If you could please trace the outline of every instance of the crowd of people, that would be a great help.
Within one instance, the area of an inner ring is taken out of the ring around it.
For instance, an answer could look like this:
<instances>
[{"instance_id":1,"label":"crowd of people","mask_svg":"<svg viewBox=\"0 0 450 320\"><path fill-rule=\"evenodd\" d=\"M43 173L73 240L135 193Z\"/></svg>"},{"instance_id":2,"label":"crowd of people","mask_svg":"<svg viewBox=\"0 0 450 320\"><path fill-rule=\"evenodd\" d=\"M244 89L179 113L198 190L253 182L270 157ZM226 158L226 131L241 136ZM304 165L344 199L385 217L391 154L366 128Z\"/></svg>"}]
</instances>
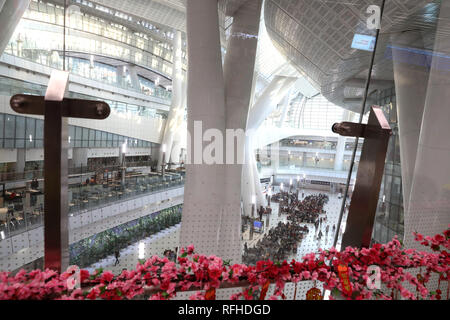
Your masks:
<instances>
[{"instance_id":1,"label":"crowd of people","mask_svg":"<svg viewBox=\"0 0 450 320\"><path fill-rule=\"evenodd\" d=\"M269 230L268 234L256 243L255 247L249 249L245 243L244 251L243 262L247 264L256 264L257 261L264 259L269 259L273 261L281 261L285 259L290 255L296 253L298 242L302 240L309 230L307 226L302 226L290 222L286 224L279 222L277 226Z\"/></svg>"},{"instance_id":2,"label":"crowd of people","mask_svg":"<svg viewBox=\"0 0 450 320\"><path fill-rule=\"evenodd\" d=\"M317 195L312 195L305 197L303 201L299 201L298 199L292 200L289 204L284 206L280 206L280 213L288 215L287 220L297 223L311 223L316 224L317 229L317 222L320 221L319 215L325 213L323 206L328 202L329 198L326 194L319 194Z\"/></svg>"},{"instance_id":3,"label":"crowd of people","mask_svg":"<svg viewBox=\"0 0 450 320\"><path fill-rule=\"evenodd\" d=\"M309 228L304 223L310 223L315 225L317 231L317 223L321 223L324 218L318 216L325 213L323 207L329 200L328 196L324 194L312 195L305 197L301 202L298 198L298 192L288 193L290 192L282 192L276 194L272 197L273 201L279 203L279 214L287 214L288 223L279 222L275 228L270 229L268 233L251 248L245 244L244 249L243 262L247 264L254 264L258 261L264 259L269 259L273 261L281 261L285 259L290 255L296 253L298 243L308 234Z\"/></svg>"}]
</instances>

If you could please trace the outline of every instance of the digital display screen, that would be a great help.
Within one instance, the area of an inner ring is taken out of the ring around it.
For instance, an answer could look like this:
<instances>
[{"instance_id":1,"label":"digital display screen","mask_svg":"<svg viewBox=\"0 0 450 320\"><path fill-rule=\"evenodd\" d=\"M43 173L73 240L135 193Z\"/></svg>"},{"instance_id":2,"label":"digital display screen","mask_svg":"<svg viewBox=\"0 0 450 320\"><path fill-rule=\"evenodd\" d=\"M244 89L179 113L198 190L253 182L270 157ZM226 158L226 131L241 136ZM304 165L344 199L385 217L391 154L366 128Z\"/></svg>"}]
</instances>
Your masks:
<instances>
[{"instance_id":1,"label":"digital display screen","mask_svg":"<svg viewBox=\"0 0 450 320\"><path fill-rule=\"evenodd\" d=\"M262 228L262 222L256 221L254 221L254 227L257 228Z\"/></svg>"},{"instance_id":2,"label":"digital display screen","mask_svg":"<svg viewBox=\"0 0 450 320\"><path fill-rule=\"evenodd\" d=\"M368 51L373 51L375 47L376 38L373 36L357 34L355 34L353 40L351 47L355 49L363 50Z\"/></svg>"}]
</instances>

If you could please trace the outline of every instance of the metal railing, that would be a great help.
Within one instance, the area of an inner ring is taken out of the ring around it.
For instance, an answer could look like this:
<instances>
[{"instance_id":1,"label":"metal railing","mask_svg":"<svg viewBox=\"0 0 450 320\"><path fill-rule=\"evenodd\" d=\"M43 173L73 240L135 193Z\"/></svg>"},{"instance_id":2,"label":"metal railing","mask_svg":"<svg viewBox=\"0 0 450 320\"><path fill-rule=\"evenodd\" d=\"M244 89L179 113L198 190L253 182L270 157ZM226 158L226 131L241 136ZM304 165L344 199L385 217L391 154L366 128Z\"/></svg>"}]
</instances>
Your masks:
<instances>
[{"instance_id":1,"label":"metal railing","mask_svg":"<svg viewBox=\"0 0 450 320\"><path fill-rule=\"evenodd\" d=\"M87 211L100 208L111 205L114 203L132 199L159 192L183 186L184 185L183 172L175 173L168 172L164 176L154 173L143 175L127 176L124 181L115 179L104 183L81 183L69 186L69 196L68 211L70 216L75 216ZM29 190L12 200L6 199L6 204L4 208L0 208L0 240L34 229L43 225L44 209L44 190L39 188L36 190Z\"/></svg>"}]
</instances>

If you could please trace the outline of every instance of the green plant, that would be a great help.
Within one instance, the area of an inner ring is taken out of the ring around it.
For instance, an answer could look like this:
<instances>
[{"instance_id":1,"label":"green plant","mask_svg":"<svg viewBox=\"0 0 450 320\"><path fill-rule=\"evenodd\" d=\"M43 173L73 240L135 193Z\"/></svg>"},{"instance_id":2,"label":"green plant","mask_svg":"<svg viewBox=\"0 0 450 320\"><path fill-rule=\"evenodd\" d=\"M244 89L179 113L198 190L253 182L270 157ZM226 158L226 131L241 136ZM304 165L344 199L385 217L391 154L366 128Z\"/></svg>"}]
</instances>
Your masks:
<instances>
[{"instance_id":1,"label":"green plant","mask_svg":"<svg viewBox=\"0 0 450 320\"><path fill-rule=\"evenodd\" d=\"M182 205L179 205L163 210L155 217L147 216L134 220L79 241L71 246L71 250L70 263L84 267L92 264L110 255L114 254L115 250L119 250L124 248L131 244L167 228L175 225L181 222L181 213Z\"/></svg>"}]
</instances>

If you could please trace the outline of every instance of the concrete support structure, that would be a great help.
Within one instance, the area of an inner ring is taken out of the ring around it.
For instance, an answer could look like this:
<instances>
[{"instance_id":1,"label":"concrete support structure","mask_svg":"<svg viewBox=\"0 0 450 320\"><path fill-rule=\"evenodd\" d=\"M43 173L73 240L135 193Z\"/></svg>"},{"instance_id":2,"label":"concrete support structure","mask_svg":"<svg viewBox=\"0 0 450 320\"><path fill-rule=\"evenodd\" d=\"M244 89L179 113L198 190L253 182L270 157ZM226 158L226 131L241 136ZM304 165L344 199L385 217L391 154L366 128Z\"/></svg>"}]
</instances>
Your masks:
<instances>
[{"instance_id":1,"label":"concrete support structure","mask_svg":"<svg viewBox=\"0 0 450 320\"><path fill-rule=\"evenodd\" d=\"M26 158L26 149L24 148L18 148L17 151L16 170L14 171L19 172L24 172L25 168Z\"/></svg>"},{"instance_id":2,"label":"concrete support structure","mask_svg":"<svg viewBox=\"0 0 450 320\"><path fill-rule=\"evenodd\" d=\"M450 99L450 74L447 68L442 67L446 62L445 56L450 55L450 35L446 32L450 27L450 5L449 1L442 1L440 10L436 34L434 49L429 77L419 139L409 202L409 206L405 211L405 247L418 247L418 243L414 241L413 231L432 236L441 232L450 222L450 150L450 128L448 120L450 116L450 108L442 104Z\"/></svg>"},{"instance_id":3,"label":"concrete support structure","mask_svg":"<svg viewBox=\"0 0 450 320\"><path fill-rule=\"evenodd\" d=\"M125 81L126 74L126 70L127 66L125 65L121 65L116 67L116 73L117 83L122 86L124 85Z\"/></svg>"},{"instance_id":4,"label":"concrete support structure","mask_svg":"<svg viewBox=\"0 0 450 320\"><path fill-rule=\"evenodd\" d=\"M225 95L220 44L219 23L217 1L205 0L198 0L186 2L186 17L188 48L188 54L187 121L188 134L185 192L180 239L180 246L195 245L197 253L222 255L227 250L240 251L240 237L234 238L228 243L220 243L218 234L224 231L221 222L222 217L229 213L223 202L224 188L224 165L213 164L209 165L201 164L204 147L202 132L194 132L194 121L201 121L203 131L214 128L225 134ZM227 230L231 236L237 235L239 231L239 225L231 227L237 230ZM226 254L223 259L233 258L233 262L239 262L239 256ZM196 154L198 150L200 154Z\"/></svg>"},{"instance_id":5,"label":"concrete support structure","mask_svg":"<svg viewBox=\"0 0 450 320\"><path fill-rule=\"evenodd\" d=\"M88 148L75 148L75 146L72 150L72 165L75 167L86 167L88 162L88 156L87 158L88 152Z\"/></svg>"},{"instance_id":6,"label":"concrete support structure","mask_svg":"<svg viewBox=\"0 0 450 320\"><path fill-rule=\"evenodd\" d=\"M418 146L425 101L427 91L429 72L428 68L416 64L410 60L410 54L402 49L407 49L414 43L423 43L421 33L410 31L392 37L392 42L395 47L392 50L397 107L399 126L400 153L402 176L403 194L404 210L408 208ZM425 59L425 56L419 56L418 59Z\"/></svg>"},{"instance_id":7,"label":"concrete support structure","mask_svg":"<svg viewBox=\"0 0 450 320\"><path fill-rule=\"evenodd\" d=\"M280 144L281 143L277 142L273 144L272 145L272 150L277 149L276 153L278 154L274 155L271 151L271 167L274 175L277 171L280 165L279 156L279 152Z\"/></svg>"},{"instance_id":8,"label":"concrete support structure","mask_svg":"<svg viewBox=\"0 0 450 320\"><path fill-rule=\"evenodd\" d=\"M239 226L241 221L241 198L243 177L243 169L242 160L247 163L244 149L248 146L243 133L246 128L250 105L259 30L262 0L248 1L240 7L233 17L233 22L224 65L225 94L226 102L226 128L234 131L239 138L227 139L226 158L233 159L231 164L226 165L225 197L227 206L233 209L226 218L226 224ZM258 175L255 156L251 155L253 174ZM232 236L240 239L240 227L239 233Z\"/></svg>"},{"instance_id":9,"label":"concrete support structure","mask_svg":"<svg viewBox=\"0 0 450 320\"><path fill-rule=\"evenodd\" d=\"M211 155L205 147L214 145L214 155L222 153L224 164L226 160L225 144L208 135L208 129L213 129L226 137L225 129L244 128L252 85L254 61L256 52L256 42L259 20L261 1L249 1L234 13L232 33L225 61L225 72L223 72L220 42L218 9L217 1L205 0L187 1L186 15L187 21L188 55L189 55L187 100L188 104L188 136L185 193L180 241L181 246L194 244L197 252L204 254L216 254L226 260L230 259L234 263L241 263L240 192L236 192L236 188L241 184L241 165L218 164L214 162L210 164L205 163L203 155ZM194 131L194 122L202 126ZM249 34L250 37L241 39L242 34ZM210 144L203 142L203 132L206 141L212 141ZM239 150L235 146L234 151Z\"/></svg>"},{"instance_id":10,"label":"concrete support structure","mask_svg":"<svg viewBox=\"0 0 450 320\"><path fill-rule=\"evenodd\" d=\"M137 67L134 65L129 65L128 68L131 81L132 87L137 90L140 90L141 87L137 71Z\"/></svg>"},{"instance_id":11,"label":"concrete support structure","mask_svg":"<svg viewBox=\"0 0 450 320\"><path fill-rule=\"evenodd\" d=\"M7 0L3 2L2 0L3 4L0 8L0 28L1 32L0 39L0 55L2 54L6 47L15 30L17 25L28 7L30 0Z\"/></svg>"},{"instance_id":12,"label":"concrete support structure","mask_svg":"<svg viewBox=\"0 0 450 320\"><path fill-rule=\"evenodd\" d=\"M334 164L334 170L337 171L341 171L343 170L343 166L345 147L346 137L344 136L340 136L339 134L336 148L336 152ZM342 121L349 121L350 119L350 112L347 110L345 110L343 116Z\"/></svg>"},{"instance_id":13,"label":"concrete support structure","mask_svg":"<svg viewBox=\"0 0 450 320\"><path fill-rule=\"evenodd\" d=\"M185 83L182 67L182 38L181 31L176 31L174 38L174 55L172 77L172 101L171 106L165 126L163 138L161 144L166 146L166 161L177 159L173 162L178 162L179 160L176 154L172 158L172 151L174 144L174 139L183 121L185 107L183 103L186 100L182 97L186 95L184 89L184 81ZM162 162L162 152L160 152L158 160L158 168L161 168Z\"/></svg>"},{"instance_id":14,"label":"concrete support structure","mask_svg":"<svg viewBox=\"0 0 450 320\"><path fill-rule=\"evenodd\" d=\"M281 111L282 113L280 118L279 127L282 127L286 118L287 114L289 110L291 97L292 91L292 89L290 89L287 93L282 102L281 105L282 110Z\"/></svg>"},{"instance_id":15,"label":"concrete support structure","mask_svg":"<svg viewBox=\"0 0 450 320\"><path fill-rule=\"evenodd\" d=\"M287 93L291 87L295 84L296 78L290 77L276 76L266 88L250 111L247 123L247 133L245 146L245 163L243 169L243 185L242 196L245 214L249 216L251 208L251 199L254 194L256 197L256 206L265 205L265 201L262 192L254 152L257 144L254 140L256 139L255 132L261 125ZM271 158L278 157L278 155L271 154ZM279 161L278 164L273 164L279 166Z\"/></svg>"},{"instance_id":16,"label":"concrete support structure","mask_svg":"<svg viewBox=\"0 0 450 320\"><path fill-rule=\"evenodd\" d=\"M126 82L127 75L131 76L130 77L132 89L133 88L136 90L140 90L141 87L137 71L137 67L135 65L125 64L116 67L116 71L117 83L118 83L122 86L124 86Z\"/></svg>"}]
</instances>

